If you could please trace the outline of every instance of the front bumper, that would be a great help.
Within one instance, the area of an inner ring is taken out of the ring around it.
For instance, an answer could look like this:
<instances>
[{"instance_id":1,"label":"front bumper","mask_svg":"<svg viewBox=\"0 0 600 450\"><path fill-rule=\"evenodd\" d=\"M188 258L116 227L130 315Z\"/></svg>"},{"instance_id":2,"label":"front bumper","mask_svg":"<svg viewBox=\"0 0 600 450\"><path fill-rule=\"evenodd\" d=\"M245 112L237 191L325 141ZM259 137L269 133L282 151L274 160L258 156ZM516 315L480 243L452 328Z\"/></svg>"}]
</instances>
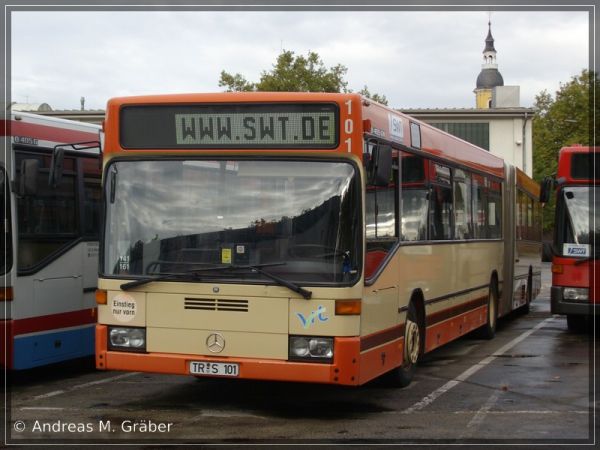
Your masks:
<instances>
[{"instance_id":1,"label":"front bumper","mask_svg":"<svg viewBox=\"0 0 600 450\"><path fill-rule=\"evenodd\" d=\"M107 350L107 325L96 325L96 367L101 370L115 370L185 375L190 375L190 361L226 362L239 364L239 376L235 378L277 381L304 382L357 386L399 365L402 357L403 339L394 341L361 354L361 339L357 337L336 337L334 342L335 350L333 364L301 362L267 359L228 357L163 353L138 353ZM381 358L381 353L387 354L389 358Z\"/></svg>"},{"instance_id":2,"label":"front bumper","mask_svg":"<svg viewBox=\"0 0 600 450\"><path fill-rule=\"evenodd\" d=\"M565 300L562 293L562 287L553 286L551 289L551 313L554 314L577 315L585 315L589 316L593 315L597 316L600 315L600 304L573 302Z\"/></svg>"}]
</instances>

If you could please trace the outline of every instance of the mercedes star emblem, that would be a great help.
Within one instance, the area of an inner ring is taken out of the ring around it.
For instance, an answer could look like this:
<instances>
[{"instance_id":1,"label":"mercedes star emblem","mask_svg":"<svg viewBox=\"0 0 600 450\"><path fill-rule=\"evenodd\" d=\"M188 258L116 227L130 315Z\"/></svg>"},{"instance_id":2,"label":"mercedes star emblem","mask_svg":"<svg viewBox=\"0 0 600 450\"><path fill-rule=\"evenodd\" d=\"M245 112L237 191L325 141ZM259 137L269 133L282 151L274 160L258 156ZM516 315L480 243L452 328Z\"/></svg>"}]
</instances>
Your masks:
<instances>
[{"instance_id":1,"label":"mercedes star emblem","mask_svg":"<svg viewBox=\"0 0 600 450\"><path fill-rule=\"evenodd\" d=\"M206 341L206 345L209 351L213 353L218 353L222 352L225 346L225 341L224 337L220 334L216 333L212 333L207 337Z\"/></svg>"}]
</instances>

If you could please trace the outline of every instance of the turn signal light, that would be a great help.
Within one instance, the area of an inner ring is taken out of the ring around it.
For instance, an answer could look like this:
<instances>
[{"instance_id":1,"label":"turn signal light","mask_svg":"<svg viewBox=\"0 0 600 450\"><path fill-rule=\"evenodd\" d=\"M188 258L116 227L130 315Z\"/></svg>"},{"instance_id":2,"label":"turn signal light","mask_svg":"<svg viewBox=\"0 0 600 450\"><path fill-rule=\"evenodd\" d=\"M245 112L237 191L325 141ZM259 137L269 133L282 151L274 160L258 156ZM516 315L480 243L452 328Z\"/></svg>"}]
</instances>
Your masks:
<instances>
[{"instance_id":1,"label":"turn signal light","mask_svg":"<svg viewBox=\"0 0 600 450\"><path fill-rule=\"evenodd\" d=\"M335 315L361 315L361 300L335 300Z\"/></svg>"},{"instance_id":2,"label":"turn signal light","mask_svg":"<svg viewBox=\"0 0 600 450\"><path fill-rule=\"evenodd\" d=\"M13 299L13 288L11 287L2 287L4 288L0 288L0 301L12 301Z\"/></svg>"},{"instance_id":3,"label":"turn signal light","mask_svg":"<svg viewBox=\"0 0 600 450\"><path fill-rule=\"evenodd\" d=\"M95 293L96 303L99 305L106 305L107 303L107 290L97 289Z\"/></svg>"},{"instance_id":4,"label":"turn signal light","mask_svg":"<svg viewBox=\"0 0 600 450\"><path fill-rule=\"evenodd\" d=\"M559 274L563 274L564 270L564 268L562 264L552 264L551 268L551 272L554 273Z\"/></svg>"}]
</instances>

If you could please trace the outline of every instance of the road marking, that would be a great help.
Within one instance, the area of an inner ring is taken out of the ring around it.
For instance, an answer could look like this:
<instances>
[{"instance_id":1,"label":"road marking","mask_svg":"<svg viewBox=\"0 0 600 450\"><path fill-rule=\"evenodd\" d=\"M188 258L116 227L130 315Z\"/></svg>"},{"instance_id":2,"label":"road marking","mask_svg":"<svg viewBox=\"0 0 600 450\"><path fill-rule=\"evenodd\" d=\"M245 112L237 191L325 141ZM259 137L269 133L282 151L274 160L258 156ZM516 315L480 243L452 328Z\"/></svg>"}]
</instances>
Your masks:
<instances>
[{"instance_id":1,"label":"road marking","mask_svg":"<svg viewBox=\"0 0 600 450\"><path fill-rule=\"evenodd\" d=\"M451 380L402 412L404 414L409 414L413 412L421 410L429 405L442 395L461 383L465 381L471 376L508 351L538 330L554 319L554 317L550 317L541 322L533 328L523 333L503 346L495 352L469 368L452 380Z\"/></svg>"},{"instance_id":2,"label":"road marking","mask_svg":"<svg viewBox=\"0 0 600 450\"><path fill-rule=\"evenodd\" d=\"M60 410L60 411L64 410L64 408L58 407L23 407L19 408L21 411L25 411L29 410L34 411L49 411Z\"/></svg>"},{"instance_id":3,"label":"road marking","mask_svg":"<svg viewBox=\"0 0 600 450\"><path fill-rule=\"evenodd\" d=\"M558 410L507 410L505 411L488 411L487 414L490 415L505 415L522 414L535 415L558 414L582 414L588 415L591 411L579 410L564 411ZM464 411L454 411L453 414L472 414L475 412L473 411L462 410Z\"/></svg>"},{"instance_id":4,"label":"road marking","mask_svg":"<svg viewBox=\"0 0 600 450\"><path fill-rule=\"evenodd\" d=\"M139 372L131 372L112 377L76 385L67 390L59 390L40 395L34 397L35 400L53 397L69 392L80 389L88 387L106 383L133 376L139 374Z\"/></svg>"},{"instance_id":5,"label":"road marking","mask_svg":"<svg viewBox=\"0 0 600 450\"><path fill-rule=\"evenodd\" d=\"M479 410L467 425L467 428L470 428L478 426L482 423L486 416L497 401L499 397L498 392L493 392L486 402Z\"/></svg>"}]
</instances>

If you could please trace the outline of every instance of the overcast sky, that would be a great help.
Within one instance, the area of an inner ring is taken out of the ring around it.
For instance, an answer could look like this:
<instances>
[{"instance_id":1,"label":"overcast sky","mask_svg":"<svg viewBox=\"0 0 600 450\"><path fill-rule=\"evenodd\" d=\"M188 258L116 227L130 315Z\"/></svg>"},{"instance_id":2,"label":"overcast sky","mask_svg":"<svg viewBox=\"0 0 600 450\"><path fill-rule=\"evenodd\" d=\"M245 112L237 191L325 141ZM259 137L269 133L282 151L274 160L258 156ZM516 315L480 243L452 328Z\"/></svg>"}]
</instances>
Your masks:
<instances>
[{"instance_id":1,"label":"overcast sky","mask_svg":"<svg viewBox=\"0 0 600 450\"><path fill-rule=\"evenodd\" d=\"M258 81L261 71L270 69L282 48L306 55L308 51L318 52L327 67L342 64L347 67L348 88L359 91L366 83L370 91L386 95L390 106L400 108L475 107L475 97L472 91L481 68L488 18L488 12L444 12L438 11L404 12L129 12L16 12L12 14L11 59L12 101L50 104L53 109L79 109L82 95L86 98L85 109L104 109L108 99L116 96L144 94L223 91L218 85L221 70L243 74L249 81ZM522 106L532 106L536 94L545 89L553 94L559 86L588 67L589 43L588 15L584 12L493 12L491 18L499 69L506 85L520 85Z\"/></svg>"}]
</instances>

